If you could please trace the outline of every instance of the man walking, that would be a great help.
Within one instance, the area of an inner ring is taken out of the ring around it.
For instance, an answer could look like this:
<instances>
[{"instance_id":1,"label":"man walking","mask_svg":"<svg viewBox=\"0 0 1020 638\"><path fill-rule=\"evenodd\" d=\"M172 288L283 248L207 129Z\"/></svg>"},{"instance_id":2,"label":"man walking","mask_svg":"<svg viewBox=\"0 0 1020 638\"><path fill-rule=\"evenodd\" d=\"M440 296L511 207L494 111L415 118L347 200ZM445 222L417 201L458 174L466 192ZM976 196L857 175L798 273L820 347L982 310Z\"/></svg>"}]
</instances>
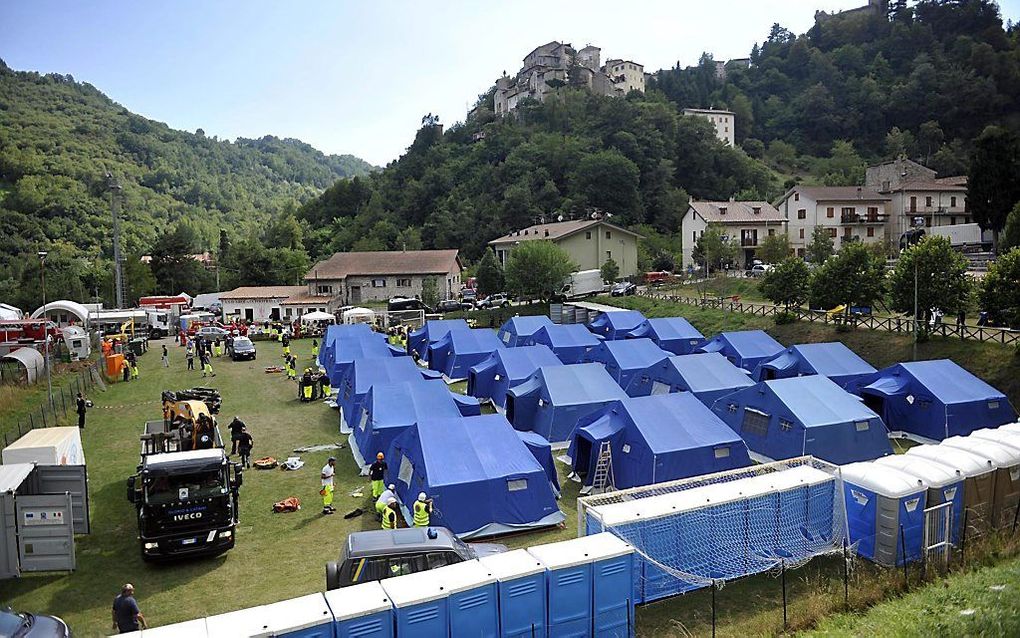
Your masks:
<instances>
[{"instance_id":1,"label":"man walking","mask_svg":"<svg viewBox=\"0 0 1020 638\"><path fill-rule=\"evenodd\" d=\"M114 630L120 633L128 633L137 631L141 628L148 628L144 617L134 597L134 588L132 584L128 583L123 586L120 594L115 598L112 608L112 625Z\"/></svg>"},{"instance_id":2,"label":"man walking","mask_svg":"<svg viewBox=\"0 0 1020 638\"><path fill-rule=\"evenodd\" d=\"M167 347L164 343L162 346L162 353L161 360L164 368L169 368L170 364L169 363L169 356Z\"/></svg>"},{"instance_id":3,"label":"man walking","mask_svg":"<svg viewBox=\"0 0 1020 638\"><path fill-rule=\"evenodd\" d=\"M242 424L240 433L237 442L242 467L248 469L251 467L250 458L253 447L253 437L246 431L246 427Z\"/></svg>"},{"instance_id":4,"label":"man walking","mask_svg":"<svg viewBox=\"0 0 1020 638\"><path fill-rule=\"evenodd\" d=\"M372 493L373 498L378 499L384 490L384 482L385 473L388 468L383 452L377 452L376 461L370 465L370 469L369 473L370 477Z\"/></svg>"},{"instance_id":5,"label":"man walking","mask_svg":"<svg viewBox=\"0 0 1020 638\"><path fill-rule=\"evenodd\" d=\"M245 429L246 425L238 416L235 416L228 426L231 438L232 447L231 450L231 455L237 454L238 447L238 443L241 432Z\"/></svg>"},{"instance_id":6,"label":"man walking","mask_svg":"<svg viewBox=\"0 0 1020 638\"><path fill-rule=\"evenodd\" d=\"M81 430L85 428L86 420L86 411L89 403L83 396L81 392L78 392L76 399L76 409L78 417L78 426Z\"/></svg>"},{"instance_id":7,"label":"man walking","mask_svg":"<svg viewBox=\"0 0 1020 638\"><path fill-rule=\"evenodd\" d=\"M334 488L335 462L335 457L328 457L327 464L321 469L321 482L322 486L320 492L323 502L323 515L333 514L336 510L332 507Z\"/></svg>"}]
</instances>

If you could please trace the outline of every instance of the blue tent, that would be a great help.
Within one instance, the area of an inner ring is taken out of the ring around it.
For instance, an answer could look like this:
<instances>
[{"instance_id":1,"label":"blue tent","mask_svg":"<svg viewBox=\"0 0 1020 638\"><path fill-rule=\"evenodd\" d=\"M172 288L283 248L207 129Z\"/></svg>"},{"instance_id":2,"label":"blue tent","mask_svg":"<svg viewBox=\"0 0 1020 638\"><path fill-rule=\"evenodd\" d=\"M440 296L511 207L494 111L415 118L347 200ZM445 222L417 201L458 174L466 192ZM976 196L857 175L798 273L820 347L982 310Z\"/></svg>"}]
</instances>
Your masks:
<instances>
[{"instance_id":1,"label":"blue tent","mask_svg":"<svg viewBox=\"0 0 1020 638\"><path fill-rule=\"evenodd\" d=\"M845 388L855 380L876 372L874 368L841 342L831 342L798 345L792 346L778 355L759 364L751 376L757 381L817 374L827 377L841 387Z\"/></svg>"},{"instance_id":2,"label":"blue tent","mask_svg":"<svg viewBox=\"0 0 1020 638\"><path fill-rule=\"evenodd\" d=\"M421 491L433 499L432 525L447 527L462 538L467 539L559 524L566 519L556 505L556 499L545 471L503 416L495 415L424 420L407 429L395 439L388 452L388 483L394 483L409 525L412 518L405 505L412 503Z\"/></svg>"},{"instance_id":3,"label":"blue tent","mask_svg":"<svg viewBox=\"0 0 1020 638\"><path fill-rule=\"evenodd\" d=\"M409 381L417 381L427 378L440 378L437 373L421 369L409 357L392 357L377 359L359 359L354 361L337 393L337 403L340 408L340 417L341 431L345 432L354 427L357 419L360 418L362 402L373 385ZM441 384L442 389L446 391L445 384ZM400 400L394 396L393 400Z\"/></svg>"},{"instance_id":4,"label":"blue tent","mask_svg":"<svg viewBox=\"0 0 1020 638\"><path fill-rule=\"evenodd\" d=\"M759 382L753 386L729 395L715 402L712 410L744 439L751 451L759 457L778 460L805 455L812 455L836 464L842 464L873 459L892 453L887 430L879 416L853 396L824 376L808 376Z\"/></svg>"},{"instance_id":5,"label":"blue tent","mask_svg":"<svg viewBox=\"0 0 1020 638\"><path fill-rule=\"evenodd\" d=\"M529 345L539 344L548 346L559 359L565 364L580 363L587 352L600 343L599 339L584 326L580 324L567 324L559 325L555 324L541 328L535 332L529 341Z\"/></svg>"},{"instance_id":6,"label":"blue tent","mask_svg":"<svg viewBox=\"0 0 1020 638\"><path fill-rule=\"evenodd\" d=\"M622 388L626 388L634 377L671 355L656 345L649 339L642 338L617 341L604 341L587 353L584 358L584 362L601 363Z\"/></svg>"},{"instance_id":7,"label":"blue tent","mask_svg":"<svg viewBox=\"0 0 1020 638\"><path fill-rule=\"evenodd\" d=\"M353 431L349 441L355 460L363 470L372 462L379 451L386 453L397 436L416 423L425 418L454 418L462 416L453 394L442 384L419 379L415 381L406 381L395 383L381 383L373 385L362 403L360 414L351 424Z\"/></svg>"},{"instance_id":8,"label":"blue tent","mask_svg":"<svg viewBox=\"0 0 1020 638\"><path fill-rule=\"evenodd\" d=\"M467 394L482 399L489 399L500 410L505 404L507 390L525 380L538 368L544 366L562 366L560 361L546 345L534 345L501 349L494 352L485 360L471 367L468 378Z\"/></svg>"},{"instance_id":9,"label":"blue tent","mask_svg":"<svg viewBox=\"0 0 1020 638\"><path fill-rule=\"evenodd\" d=\"M560 492L560 488L559 479L554 460L551 445L546 439L535 433L515 430L518 436L531 452L532 454L544 469L555 494L558 496Z\"/></svg>"},{"instance_id":10,"label":"blue tent","mask_svg":"<svg viewBox=\"0 0 1020 638\"><path fill-rule=\"evenodd\" d=\"M452 330L461 329L471 329L464 319L456 319L454 320L429 320L419 329L408 334L408 353L417 353L419 358L426 359L428 355L428 346L442 338Z\"/></svg>"},{"instance_id":11,"label":"blue tent","mask_svg":"<svg viewBox=\"0 0 1020 638\"><path fill-rule=\"evenodd\" d=\"M567 442L572 431L578 420L614 401L627 396L601 364L590 363L552 367L540 367L524 382L507 390L506 416L516 429L536 432L554 444Z\"/></svg>"},{"instance_id":12,"label":"blue tent","mask_svg":"<svg viewBox=\"0 0 1020 638\"><path fill-rule=\"evenodd\" d=\"M388 344L384 335L372 332L361 335L353 335L339 338L334 341L332 355L325 368L327 374L333 387L340 387L349 371L353 362L360 359L391 358L398 357L407 354Z\"/></svg>"},{"instance_id":13,"label":"blue tent","mask_svg":"<svg viewBox=\"0 0 1020 638\"><path fill-rule=\"evenodd\" d=\"M587 485L591 485L602 442L608 441L610 445L615 488L621 489L663 482L747 466L751 464L746 445L730 428L690 393L682 393L623 399L579 420L571 441L569 454L573 469Z\"/></svg>"},{"instance_id":14,"label":"blue tent","mask_svg":"<svg viewBox=\"0 0 1020 638\"><path fill-rule=\"evenodd\" d=\"M453 380L468 379L470 366L480 363L495 351L504 349L503 344L492 330L485 328L477 329L453 329L441 338L428 346L428 364L430 369L440 372L448 379Z\"/></svg>"},{"instance_id":15,"label":"blue tent","mask_svg":"<svg viewBox=\"0 0 1020 638\"><path fill-rule=\"evenodd\" d=\"M332 361L333 354L335 350L335 343L337 339L361 336L372 334L371 328L366 323L358 323L346 325L329 325L320 342L320 348L318 356L318 363L324 369L328 369L328 366Z\"/></svg>"},{"instance_id":16,"label":"blue tent","mask_svg":"<svg viewBox=\"0 0 1020 638\"><path fill-rule=\"evenodd\" d=\"M618 340L627 338L647 320L641 312L632 310L603 312L588 324L589 330L607 340Z\"/></svg>"},{"instance_id":17,"label":"blue tent","mask_svg":"<svg viewBox=\"0 0 1020 638\"><path fill-rule=\"evenodd\" d=\"M632 397L679 392L691 392L709 408L721 397L753 385L747 373L734 365L718 353L705 353L670 357L655 364L633 378L626 388L627 394Z\"/></svg>"},{"instance_id":18,"label":"blue tent","mask_svg":"<svg viewBox=\"0 0 1020 638\"><path fill-rule=\"evenodd\" d=\"M630 338L650 338L662 349L677 355L685 355L690 354L701 344L705 341L705 337L685 319L680 317L658 318L647 319L630 334Z\"/></svg>"},{"instance_id":19,"label":"blue tent","mask_svg":"<svg viewBox=\"0 0 1020 638\"><path fill-rule=\"evenodd\" d=\"M546 326L553 325L552 321L546 315L535 315L531 316L519 316L508 319L497 331L497 335L502 343L508 347L515 347L526 345L535 332Z\"/></svg>"},{"instance_id":20,"label":"blue tent","mask_svg":"<svg viewBox=\"0 0 1020 638\"><path fill-rule=\"evenodd\" d=\"M782 345L762 330L752 330L750 331L724 332L707 341L695 350L700 353L719 352L737 366L751 372L759 363L776 355L785 349Z\"/></svg>"},{"instance_id":21,"label":"blue tent","mask_svg":"<svg viewBox=\"0 0 1020 638\"><path fill-rule=\"evenodd\" d=\"M1018 415L1005 395L950 360L943 359L896 364L855 381L849 389L862 397L868 406L882 416L891 431L926 440L941 440L952 436L969 434L978 429L997 426L1015 421Z\"/></svg>"}]
</instances>

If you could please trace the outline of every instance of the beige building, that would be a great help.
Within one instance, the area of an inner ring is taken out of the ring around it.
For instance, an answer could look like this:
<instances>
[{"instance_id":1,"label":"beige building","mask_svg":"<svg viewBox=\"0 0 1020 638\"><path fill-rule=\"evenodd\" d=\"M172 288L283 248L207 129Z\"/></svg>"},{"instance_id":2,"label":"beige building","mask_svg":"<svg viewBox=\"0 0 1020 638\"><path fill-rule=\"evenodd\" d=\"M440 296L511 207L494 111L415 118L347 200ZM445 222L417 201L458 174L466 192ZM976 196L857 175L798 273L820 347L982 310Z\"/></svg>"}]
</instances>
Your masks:
<instances>
[{"instance_id":1,"label":"beige building","mask_svg":"<svg viewBox=\"0 0 1020 638\"><path fill-rule=\"evenodd\" d=\"M610 79L616 87L621 89L625 95L634 89L643 93L645 90L645 75L643 65L627 60L613 59L607 61L602 70Z\"/></svg>"},{"instance_id":2,"label":"beige building","mask_svg":"<svg viewBox=\"0 0 1020 638\"><path fill-rule=\"evenodd\" d=\"M283 311L283 304L294 295L303 295L306 291L306 286L243 286L221 294L220 299L223 313L227 318L238 317L243 320L259 322L269 320L279 320L287 318ZM325 309L325 303L317 305L317 308Z\"/></svg>"},{"instance_id":3,"label":"beige building","mask_svg":"<svg viewBox=\"0 0 1020 638\"><path fill-rule=\"evenodd\" d=\"M866 172L866 186L888 196L890 220L888 226L891 238L898 238L902 233L915 226L915 220L920 219L925 227L953 225L973 222L967 202L967 176L938 178L935 171L905 158L900 159L869 167Z\"/></svg>"},{"instance_id":4,"label":"beige building","mask_svg":"<svg viewBox=\"0 0 1020 638\"><path fill-rule=\"evenodd\" d=\"M869 244L886 244L890 239L887 227L889 217L887 207L890 198L873 190L857 186L841 187L817 187L795 186L779 200L777 207L787 220L791 246L798 256L804 257L807 246L811 241L815 226L827 228L837 250L843 245L857 241Z\"/></svg>"},{"instance_id":5,"label":"beige building","mask_svg":"<svg viewBox=\"0 0 1020 638\"><path fill-rule=\"evenodd\" d=\"M686 108L682 111L684 115L700 117L704 118L710 121L715 128L717 138L730 146L735 146L735 115L733 112L713 109L698 109Z\"/></svg>"},{"instance_id":6,"label":"beige building","mask_svg":"<svg viewBox=\"0 0 1020 638\"><path fill-rule=\"evenodd\" d=\"M424 281L433 277L437 280L440 298L452 298L461 288L461 265L457 250L424 250L420 251L383 251L338 253L314 265L305 276L307 287L305 297L321 297L329 300L328 306L330 312L343 305L353 305L370 301L384 301L393 297L412 297L421 295Z\"/></svg>"},{"instance_id":7,"label":"beige building","mask_svg":"<svg viewBox=\"0 0 1020 638\"><path fill-rule=\"evenodd\" d=\"M694 246L709 224L715 224L721 226L728 241L739 243L740 251L737 261L745 268L750 268L753 263L756 251L765 237L786 232L786 220L780 212L767 202L730 200L722 202L696 201L691 202L681 221L681 232L683 251L683 268L698 267L693 258Z\"/></svg>"},{"instance_id":8,"label":"beige building","mask_svg":"<svg viewBox=\"0 0 1020 638\"><path fill-rule=\"evenodd\" d=\"M599 269L610 257L618 265L621 278L638 273L637 254L637 243L641 236L633 232L601 220L578 220L535 225L509 234L489 242L500 264L505 266L507 258L515 246L524 241L541 240L552 241L566 251L580 270Z\"/></svg>"}]
</instances>

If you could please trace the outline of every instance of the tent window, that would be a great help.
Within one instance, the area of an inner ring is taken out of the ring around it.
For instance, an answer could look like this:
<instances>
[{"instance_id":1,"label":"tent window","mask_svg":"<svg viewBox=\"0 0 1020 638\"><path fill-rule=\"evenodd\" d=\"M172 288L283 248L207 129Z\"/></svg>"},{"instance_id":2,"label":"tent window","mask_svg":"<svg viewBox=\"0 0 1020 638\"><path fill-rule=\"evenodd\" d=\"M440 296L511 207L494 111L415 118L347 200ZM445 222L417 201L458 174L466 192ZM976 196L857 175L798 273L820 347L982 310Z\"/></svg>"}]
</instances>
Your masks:
<instances>
[{"instance_id":1,"label":"tent window","mask_svg":"<svg viewBox=\"0 0 1020 638\"><path fill-rule=\"evenodd\" d=\"M726 458L730 456L730 447L719 447L714 449L714 455L717 460L718 459Z\"/></svg>"},{"instance_id":2,"label":"tent window","mask_svg":"<svg viewBox=\"0 0 1020 638\"><path fill-rule=\"evenodd\" d=\"M780 419L779 424L783 432L793 430L793 423L786 419Z\"/></svg>"},{"instance_id":3,"label":"tent window","mask_svg":"<svg viewBox=\"0 0 1020 638\"><path fill-rule=\"evenodd\" d=\"M770 416L763 412L749 408L745 408L742 426L742 431L749 434L760 436L764 436L767 434Z\"/></svg>"},{"instance_id":4,"label":"tent window","mask_svg":"<svg viewBox=\"0 0 1020 638\"><path fill-rule=\"evenodd\" d=\"M407 455L403 455L401 459L398 475L398 479L410 487L410 481L413 474L413 465Z\"/></svg>"},{"instance_id":5,"label":"tent window","mask_svg":"<svg viewBox=\"0 0 1020 638\"><path fill-rule=\"evenodd\" d=\"M989 401L987 404L988 409L993 410L997 410L1000 406L999 401Z\"/></svg>"},{"instance_id":6,"label":"tent window","mask_svg":"<svg viewBox=\"0 0 1020 638\"><path fill-rule=\"evenodd\" d=\"M652 383L651 395L657 395L668 394L670 391L670 385L656 381Z\"/></svg>"},{"instance_id":7,"label":"tent window","mask_svg":"<svg viewBox=\"0 0 1020 638\"><path fill-rule=\"evenodd\" d=\"M502 341L506 344L510 342L511 334L508 332L504 332L502 337Z\"/></svg>"},{"instance_id":8,"label":"tent window","mask_svg":"<svg viewBox=\"0 0 1020 638\"><path fill-rule=\"evenodd\" d=\"M860 421L855 423L856 431L861 432L867 431L870 427L869 421Z\"/></svg>"},{"instance_id":9,"label":"tent window","mask_svg":"<svg viewBox=\"0 0 1020 638\"><path fill-rule=\"evenodd\" d=\"M362 431L365 431L367 424L369 415L367 410L363 410L362 417L359 426Z\"/></svg>"},{"instance_id":10,"label":"tent window","mask_svg":"<svg viewBox=\"0 0 1020 638\"><path fill-rule=\"evenodd\" d=\"M527 479L521 478L523 479L507 479L507 489L511 492L522 491L527 489Z\"/></svg>"}]
</instances>

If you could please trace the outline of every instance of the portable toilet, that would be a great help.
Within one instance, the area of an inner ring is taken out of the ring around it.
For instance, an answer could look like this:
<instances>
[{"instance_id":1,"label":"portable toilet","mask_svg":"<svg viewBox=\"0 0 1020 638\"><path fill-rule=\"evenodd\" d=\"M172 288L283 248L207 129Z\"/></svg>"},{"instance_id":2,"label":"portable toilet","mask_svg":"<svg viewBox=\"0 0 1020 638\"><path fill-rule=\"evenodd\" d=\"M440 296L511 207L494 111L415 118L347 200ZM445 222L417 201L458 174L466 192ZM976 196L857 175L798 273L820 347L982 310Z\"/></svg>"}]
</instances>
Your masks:
<instances>
[{"instance_id":1,"label":"portable toilet","mask_svg":"<svg viewBox=\"0 0 1020 638\"><path fill-rule=\"evenodd\" d=\"M394 638L393 621L393 608L388 596L378 581L369 581L341 589L326 591L324 596L334 618L335 638Z\"/></svg>"},{"instance_id":2,"label":"portable toilet","mask_svg":"<svg viewBox=\"0 0 1020 638\"><path fill-rule=\"evenodd\" d=\"M951 540L955 545L959 542L964 510L964 477L961 471L914 455L897 454L879 458L873 462L879 466L892 467L921 480L927 486L926 507L929 508L949 502L951 513L950 520Z\"/></svg>"},{"instance_id":3,"label":"portable toilet","mask_svg":"<svg viewBox=\"0 0 1020 638\"><path fill-rule=\"evenodd\" d=\"M441 579L441 584L448 597L449 626L450 636L494 637L499 636L499 605L497 587L497 580L494 574L476 559L453 564L434 570Z\"/></svg>"},{"instance_id":4,"label":"portable toilet","mask_svg":"<svg viewBox=\"0 0 1020 638\"><path fill-rule=\"evenodd\" d=\"M545 568L540 561L523 549L484 556L478 560L497 580L497 586L499 605L499 635L503 638L527 638L546 635L546 605Z\"/></svg>"},{"instance_id":5,"label":"portable toilet","mask_svg":"<svg viewBox=\"0 0 1020 638\"><path fill-rule=\"evenodd\" d=\"M274 638L278 637L295 638L334 638L334 617L322 593L316 593L262 606L261 610L265 617L267 625L261 634L253 634L253 638Z\"/></svg>"},{"instance_id":6,"label":"portable toilet","mask_svg":"<svg viewBox=\"0 0 1020 638\"><path fill-rule=\"evenodd\" d=\"M412 636L416 638L448 638L450 634L449 626L448 593L444 587L439 568L395 577L379 581L383 589L393 606L395 632L397 636Z\"/></svg>"},{"instance_id":7,"label":"portable toilet","mask_svg":"<svg viewBox=\"0 0 1020 638\"><path fill-rule=\"evenodd\" d=\"M999 529L1012 526L1020 501L1020 449L999 442L968 436L958 436L945 439L939 447L953 447L965 450L990 461L996 467L991 518L993 528Z\"/></svg>"},{"instance_id":8,"label":"portable toilet","mask_svg":"<svg viewBox=\"0 0 1020 638\"><path fill-rule=\"evenodd\" d=\"M990 461L965 450L937 445L920 445L907 450L904 456L922 458L942 465L952 470L958 470L964 478L964 489L961 534L983 533L990 528L992 505L994 497L995 467Z\"/></svg>"},{"instance_id":9,"label":"portable toilet","mask_svg":"<svg viewBox=\"0 0 1020 638\"><path fill-rule=\"evenodd\" d=\"M206 619L206 625L208 636L218 638L250 638L254 636L265 636L270 623L268 614L263 606L257 606L208 617Z\"/></svg>"},{"instance_id":10,"label":"portable toilet","mask_svg":"<svg viewBox=\"0 0 1020 638\"><path fill-rule=\"evenodd\" d=\"M121 635L127 638L208 638L209 634L206 625L206 618L200 618L173 624L144 629Z\"/></svg>"},{"instance_id":11,"label":"portable toilet","mask_svg":"<svg viewBox=\"0 0 1020 638\"><path fill-rule=\"evenodd\" d=\"M1020 430L1014 431L1006 429L1006 425L998 428L987 428L974 431L970 436L973 438L992 441L1020 450Z\"/></svg>"},{"instance_id":12,"label":"portable toilet","mask_svg":"<svg viewBox=\"0 0 1020 638\"><path fill-rule=\"evenodd\" d=\"M894 468L877 465L871 462L860 462L842 466L840 470L843 483L850 542L858 544L858 553L874 562L888 566L896 566L919 559L922 554L926 487L921 480Z\"/></svg>"},{"instance_id":13,"label":"portable toilet","mask_svg":"<svg viewBox=\"0 0 1020 638\"><path fill-rule=\"evenodd\" d=\"M1015 422L1013 423L1005 424L996 429L1003 431L1015 433L1020 433L1020 422Z\"/></svg>"},{"instance_id":14,"label":"portable toilet","mask_svg":"<svg viewBox=\"0 0 1020 638\"><path fill-rule=\"evenodd\" d=\"M549 635L592 636L633 636L634 600L633 547L611 534L604 533L528 548L528 552L542 563L547 571L547 618Z\"/></svg>"}]
</instances>

